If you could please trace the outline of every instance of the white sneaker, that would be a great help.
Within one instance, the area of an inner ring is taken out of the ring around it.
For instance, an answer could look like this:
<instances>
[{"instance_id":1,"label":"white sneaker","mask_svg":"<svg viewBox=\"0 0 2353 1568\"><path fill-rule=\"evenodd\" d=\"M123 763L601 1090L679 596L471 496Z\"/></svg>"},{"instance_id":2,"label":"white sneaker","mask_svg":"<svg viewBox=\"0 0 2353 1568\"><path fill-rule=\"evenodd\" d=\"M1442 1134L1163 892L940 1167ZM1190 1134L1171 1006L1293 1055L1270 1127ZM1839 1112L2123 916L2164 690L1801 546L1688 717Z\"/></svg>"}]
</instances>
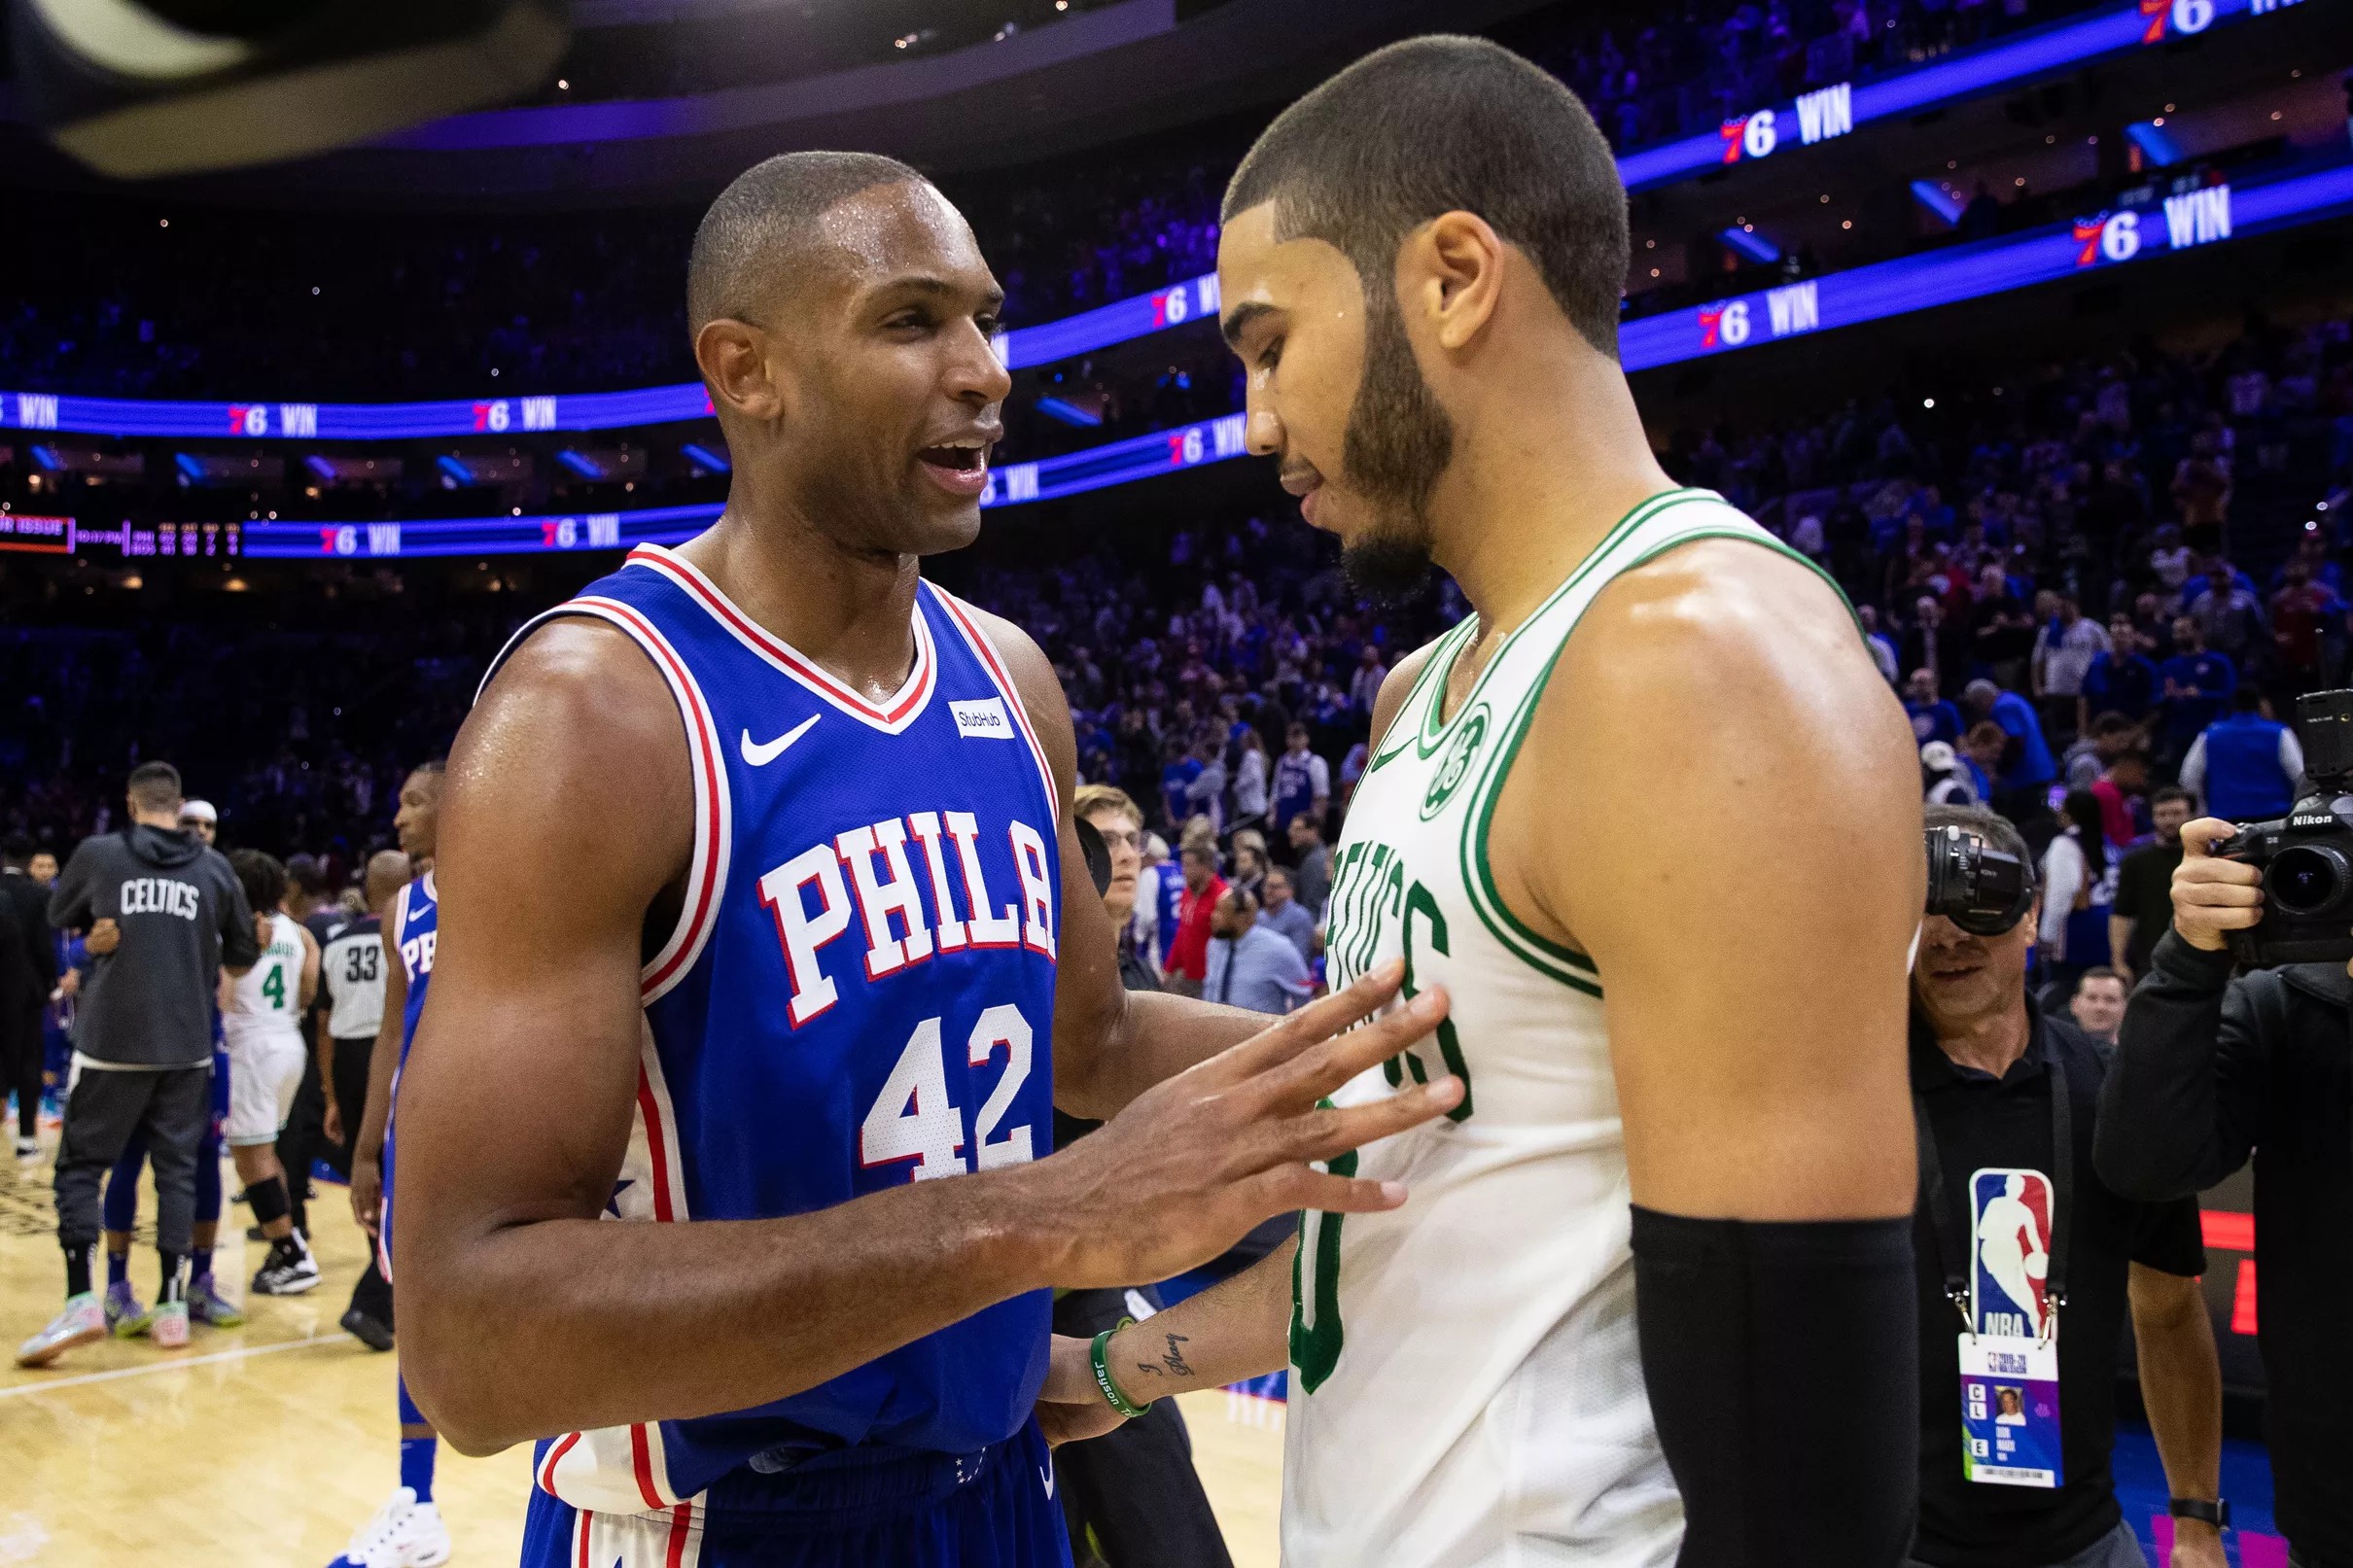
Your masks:
<instances>
[{"instance_id":1,"label":"white sneaker","mask_svg":"<svg viewBox=\"0 0 2353 1568\"><path fill-rule=\"evenodd\" d=\"M292 1296L309 1291L320 1283L320 1272L306 1243L296 1236L288 1237L292 1245L274 1245L251 1282L250 1293L273 1297Z\"/></svg>"},{"instance_id":2,"label":"white sneaker","mask_svg":"<svg viewBox=\"0 0 2353 1568\"><path fill-rule=\"evenodd\" d=\"M103 1340L109 1332L101 1300L94 1292L86 1292L69 1298L62 1311L38 1333L21 1343L17 1356L18 1366L29 1368L49 1366L69 1349Z\"/></svg>"},{"instance_id":3,"label":"white sneaker","mask_svg":"<svg viewBox=\"0 0 2353 1568\"><path fill-rule=\"evenodd\" d=\"M328 1568L430 1568L447 1561L452 1551L448 1532L434 1502L419 1503L412 1488L399 1486L374 1516L352 1537L343 1555L334 1560Z\"/></svg>"}]
</instances>

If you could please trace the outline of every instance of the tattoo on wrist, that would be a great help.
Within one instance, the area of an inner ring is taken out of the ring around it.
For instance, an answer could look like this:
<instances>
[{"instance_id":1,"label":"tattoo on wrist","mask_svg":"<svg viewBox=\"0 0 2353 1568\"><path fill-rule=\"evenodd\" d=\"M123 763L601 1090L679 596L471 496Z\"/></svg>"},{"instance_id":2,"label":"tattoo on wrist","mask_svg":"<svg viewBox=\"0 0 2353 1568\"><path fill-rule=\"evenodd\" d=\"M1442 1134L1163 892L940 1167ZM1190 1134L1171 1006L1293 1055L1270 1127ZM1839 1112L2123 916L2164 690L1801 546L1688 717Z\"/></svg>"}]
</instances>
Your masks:
<instances>
[{"instance_id":1,"label":"tattoo on wrist","mask_svg":"<svg viewBox=\"0 0 2353 1568\"><path fill-rule=\"evenodd\" d=\"M1167 1351L1162 1360L1169 1372L1179 1376L1190 1376L1194 1371L1186 1361L1180 1348L1183 1343L1189 1342L1189 1337L1168 1332L1165 1336Z\"/></svg>"},{"instance_id":2,"label":"tattoo on wrist","mask_svg":"<svg viewBox=\"0 0 2353 1568\"><path fill-rule=\"evenodd\" d=\"M1160 1377L1164 1376L1163 1368L1157 1363L1150 1361L1139 1361L1134 1364L1139 1373L1154 1377Z\"/></svg>"}]
</instances>

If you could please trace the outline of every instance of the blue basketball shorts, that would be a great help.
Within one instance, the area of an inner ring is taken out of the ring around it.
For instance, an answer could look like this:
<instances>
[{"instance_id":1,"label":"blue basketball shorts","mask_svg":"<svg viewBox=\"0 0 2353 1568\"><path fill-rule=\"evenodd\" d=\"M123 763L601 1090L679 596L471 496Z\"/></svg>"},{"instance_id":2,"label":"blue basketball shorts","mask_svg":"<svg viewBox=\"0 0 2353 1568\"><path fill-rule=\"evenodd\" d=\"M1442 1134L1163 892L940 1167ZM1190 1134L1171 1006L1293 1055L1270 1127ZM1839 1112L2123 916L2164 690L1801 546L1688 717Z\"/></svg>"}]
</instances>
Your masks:
<instances>
[{"instance_id":1,"label":"blue basketball shorts","mask_svg":"<svg viewBox=\"0 0 2353 1568\"><path fill-rule=\"evenodd\" d=\"M615 1514L576 1509L536 1486L531 1493L521 1557L522 1568L1070 1568L1071 1561L1047 1445L1034 1422L1010 1439L973 1455L855 1450L821 1456L781 1475L760 1475L747 1468L731 1473L695 1499L665 1512Z\"/></svg>"}]
</instances>

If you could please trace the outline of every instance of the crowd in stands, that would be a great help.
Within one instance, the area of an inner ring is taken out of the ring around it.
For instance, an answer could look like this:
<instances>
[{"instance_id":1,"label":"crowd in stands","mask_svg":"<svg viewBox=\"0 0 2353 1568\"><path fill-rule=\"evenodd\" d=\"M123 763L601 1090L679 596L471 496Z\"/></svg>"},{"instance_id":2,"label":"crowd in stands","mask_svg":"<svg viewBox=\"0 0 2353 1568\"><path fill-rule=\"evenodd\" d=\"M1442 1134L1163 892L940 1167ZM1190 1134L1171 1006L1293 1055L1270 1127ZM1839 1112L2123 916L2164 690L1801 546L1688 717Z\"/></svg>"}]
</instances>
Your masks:
<instances>
[{"instance_id":1,"label":"crowd in stands","mask_svg":"<svg viewBox=\"0 0 2353 1568\"><path fill-rule=\"evenodd\" d=\"M2295 771L2265 713L2285 718L2295 692L2344 681L2352 639L2340 564L2353 466L2353 332L2340 318L2292 330L2256 322L2240 339L2206 353L2128 352L2042 367L1933 411L1889 395L1770 426L1686 429L1665 456L1679 480L1719 490L1830 569L1859 608L1883 675L1904 694L1923 746L1923 789L1937 800L1988 800L2020 818L2044 853L2081 855L2087 910L2107 908L2119 854L2150 832L2151 792L2180 780L2213 806L2283 806ZM1217 871L1293 861L1331 832L1364 761L1370 710L1388 666L1464 611L1443 576L1409 606L1374 610L1349 588L1328 540L1287 519L1236 510L1202 522L1094 531L1084 548L1016 533L936 565L954 587L1030 629L1054 660L1076 718L1082 777L1126 789L1174 857L1190 830L1226 852ZM380 834L400 770L447 745L482 667L515 621L573 583L503 595L439 591L420 567L408 595L320 597L296 577L268 604L215 595L224 611L47 628L30 612L0 636L0 828L23 827L57 845L103 822L123 769L141 755L168 753L222 811L225 837L356 864ZM2286 775L2248 793L2248 736Z\"/></svg>"}]
</instances>

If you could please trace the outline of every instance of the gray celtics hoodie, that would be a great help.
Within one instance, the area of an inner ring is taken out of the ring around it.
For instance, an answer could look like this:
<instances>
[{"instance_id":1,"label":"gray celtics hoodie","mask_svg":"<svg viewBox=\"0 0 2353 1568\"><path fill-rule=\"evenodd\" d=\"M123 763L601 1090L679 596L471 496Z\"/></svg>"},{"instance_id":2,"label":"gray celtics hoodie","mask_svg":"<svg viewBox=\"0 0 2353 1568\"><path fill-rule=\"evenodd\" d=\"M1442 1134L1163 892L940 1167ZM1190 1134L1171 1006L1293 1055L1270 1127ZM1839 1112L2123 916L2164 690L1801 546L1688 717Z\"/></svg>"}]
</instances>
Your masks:
<instances>
[{"instance_id":1,"label":"gray celtics hoodie","mask_svg":"<svg viewBox=\"0 0 2353 1568\"><path fill-rule=\"evenodd\" d=\"M214 999L219 969L249 967L259 956L254 918L228 860L187 831L135 824L121 832L89 838L79 846L56 882L48 910L52 924L62 929L86 929L102 917L115 919L123 941L112 955L93 957L78 1002L75 1050L96 1063L124 1067L165 1068L206 1065L211 1060Z\"/></svg>"}]
</instances>

